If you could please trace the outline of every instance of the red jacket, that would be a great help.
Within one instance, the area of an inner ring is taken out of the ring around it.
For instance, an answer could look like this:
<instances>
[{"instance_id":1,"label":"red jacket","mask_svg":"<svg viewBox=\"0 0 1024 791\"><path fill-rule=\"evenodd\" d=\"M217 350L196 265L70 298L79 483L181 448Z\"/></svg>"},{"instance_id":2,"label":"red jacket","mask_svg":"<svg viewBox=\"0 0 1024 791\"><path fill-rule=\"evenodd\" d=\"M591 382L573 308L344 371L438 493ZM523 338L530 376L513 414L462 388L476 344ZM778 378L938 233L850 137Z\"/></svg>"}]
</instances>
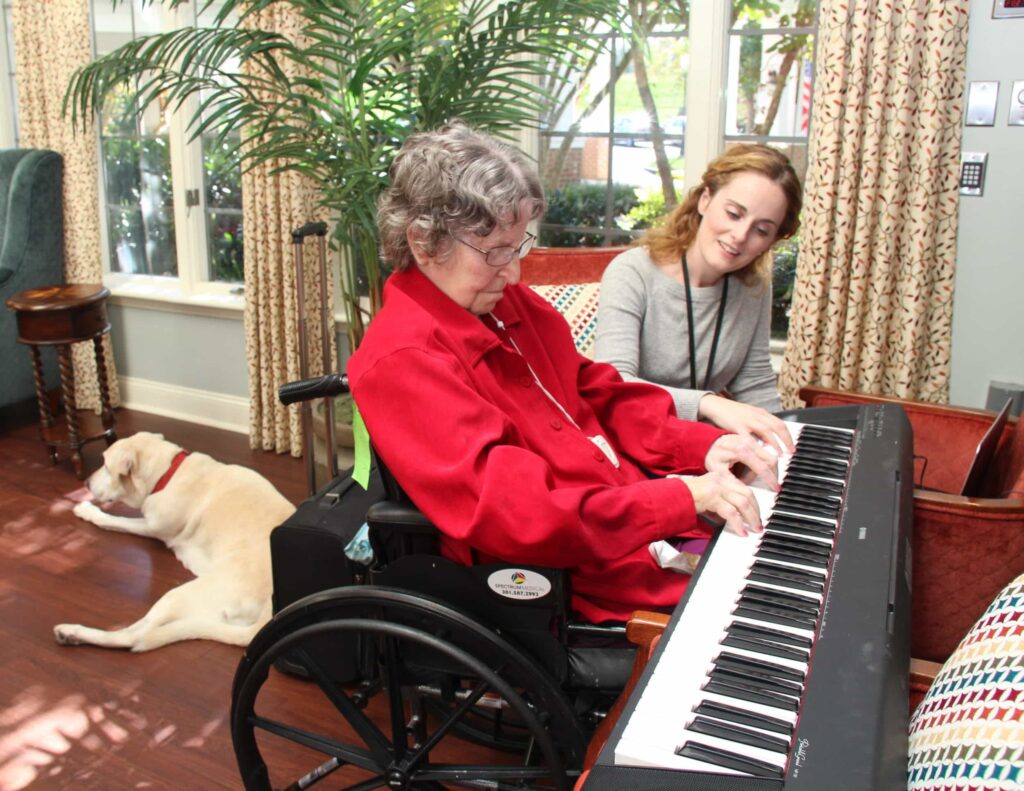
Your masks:
<instances>
[{"instance_id":1,"label":"red jacket","mask_svg":"<svg viewBox=\"0 0 1024 791\"><path fill-rule=\"evenodd\" d=\"M623 382L614 367L578 355L564 318L526 286L507 287L493 314L508 329L502 332L490 317L477 317L453 302L416 268L393 274L385 286L385 303L347 367L352 390L378 453L413 501L448 539L441 542L446 556L470 565L474 548L481 563L499 559L517 563L569 568L574 609L590 621L626 620L634 609L673 606L681 597L690 577L658 568L646 548L651 541L674 536L704 536L709 533L697 519L690 490L681 480L658 477L671 473L701 473L708 448L723 432L707 425L677 420L671 396L653 385ZM588 436L603 435L618 453L618 470ZM531 367L544 387L579 426L578 430L535 382ZM509 334L523 356L508 342Z\"/></svg>"}]
</instances>

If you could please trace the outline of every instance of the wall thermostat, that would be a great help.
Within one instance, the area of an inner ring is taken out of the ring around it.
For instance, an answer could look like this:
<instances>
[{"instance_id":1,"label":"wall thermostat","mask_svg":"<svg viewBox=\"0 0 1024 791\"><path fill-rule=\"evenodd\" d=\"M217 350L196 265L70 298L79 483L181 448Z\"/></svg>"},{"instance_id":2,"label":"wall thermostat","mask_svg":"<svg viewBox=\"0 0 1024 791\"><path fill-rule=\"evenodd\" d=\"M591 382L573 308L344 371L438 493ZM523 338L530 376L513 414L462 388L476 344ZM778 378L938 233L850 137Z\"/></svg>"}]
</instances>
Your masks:
<instances>
[{"instance_id":1,"label":"wall thermostat","mask_svg":"<svg viewBox=\"0 0 1024 791\"><path fill-rule=\"evenodd\" d=\"M993 18L1009 18L1020 17L1024 18L1024 0L994 0L994 5L992 14Z\"/></svg>"}]
</instances>

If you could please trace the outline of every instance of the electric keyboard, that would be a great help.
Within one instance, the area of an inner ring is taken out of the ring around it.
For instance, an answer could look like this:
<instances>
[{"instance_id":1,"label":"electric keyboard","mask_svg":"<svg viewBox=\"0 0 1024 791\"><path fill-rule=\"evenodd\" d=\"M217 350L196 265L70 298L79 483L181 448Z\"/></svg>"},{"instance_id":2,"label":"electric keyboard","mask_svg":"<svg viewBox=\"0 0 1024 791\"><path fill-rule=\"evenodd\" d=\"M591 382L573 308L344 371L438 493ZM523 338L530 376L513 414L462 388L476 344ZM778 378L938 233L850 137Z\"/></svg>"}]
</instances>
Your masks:
<instances>
[{"instance_id":1,"label":"electric keyboard","mask_svg":"<svg viewBox=\"0 0 1024 791\"><path fill-rule=\"evenodd\" d=\"M797 452L780 460L781 492L756 491L766 531L744 538L722 531L709 549L583 788L587 791L679 789L853 791L905 788L909 659L909 547L912 499L910 427L901 409L890 405L807 409L796 413Z\"/></svg>"}]
</instances>

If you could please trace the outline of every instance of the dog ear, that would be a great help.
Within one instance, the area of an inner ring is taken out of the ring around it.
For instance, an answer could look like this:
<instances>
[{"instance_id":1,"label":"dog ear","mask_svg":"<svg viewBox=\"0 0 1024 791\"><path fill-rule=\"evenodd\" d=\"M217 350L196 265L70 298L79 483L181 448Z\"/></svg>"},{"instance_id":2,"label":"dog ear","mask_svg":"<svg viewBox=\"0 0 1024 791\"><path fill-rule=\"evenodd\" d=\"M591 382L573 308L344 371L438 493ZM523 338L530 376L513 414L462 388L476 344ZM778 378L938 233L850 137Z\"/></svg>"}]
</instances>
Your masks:
<instances>
[{"instance_id":1,"label":"dog ear","mask_svg":"<svg viewBox=\"0 0 1024 791\"><path fill-rule=\"evenodd\" d=\"M104 453L105 464L114 475L118 477L124 477L130 474L135 464L135 453L132 448L121 446L113 446Z\"/></svg>"}]
</instances>

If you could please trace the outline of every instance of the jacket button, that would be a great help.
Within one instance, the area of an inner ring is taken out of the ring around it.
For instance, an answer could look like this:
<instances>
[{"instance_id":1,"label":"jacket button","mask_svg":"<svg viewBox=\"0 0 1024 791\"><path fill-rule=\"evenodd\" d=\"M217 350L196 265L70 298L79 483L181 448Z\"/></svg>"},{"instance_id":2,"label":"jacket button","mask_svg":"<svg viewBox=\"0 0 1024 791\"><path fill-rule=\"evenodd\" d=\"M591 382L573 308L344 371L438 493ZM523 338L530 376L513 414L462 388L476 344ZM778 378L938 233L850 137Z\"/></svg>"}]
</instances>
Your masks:
<instances>
[{"instance_id":1,"label":"jacket button","mask_svg":"<svg viewBox=\"0 0 1024 791\"><path fill-rule=\"evenodd\" d=\"M604 462L606 458L603 452L599 449L595 449L593 452L594 459L600 462Z\"/></svg>"},{"instance_id":2,"label":"jacket button","mask_svg":"<svg viewBox=\"0 0 1024 791\"><path fill-rule=\"evenodd\" d=\"M528 376L524 376L520 378L520 383L525 389L531 386L533 382L532 378Z\"/></svg>"},{"instance_id":3,"label":"jacket button","mask_svg":"<svg viewBox=\"0 0 1024 791\"><path fill-rule=\"evenodd\" d=\"M562 430L562 423L558 419L552 418L550 421L550 425L554 430L558 431Z\"/></svg>"}]
</instances>

